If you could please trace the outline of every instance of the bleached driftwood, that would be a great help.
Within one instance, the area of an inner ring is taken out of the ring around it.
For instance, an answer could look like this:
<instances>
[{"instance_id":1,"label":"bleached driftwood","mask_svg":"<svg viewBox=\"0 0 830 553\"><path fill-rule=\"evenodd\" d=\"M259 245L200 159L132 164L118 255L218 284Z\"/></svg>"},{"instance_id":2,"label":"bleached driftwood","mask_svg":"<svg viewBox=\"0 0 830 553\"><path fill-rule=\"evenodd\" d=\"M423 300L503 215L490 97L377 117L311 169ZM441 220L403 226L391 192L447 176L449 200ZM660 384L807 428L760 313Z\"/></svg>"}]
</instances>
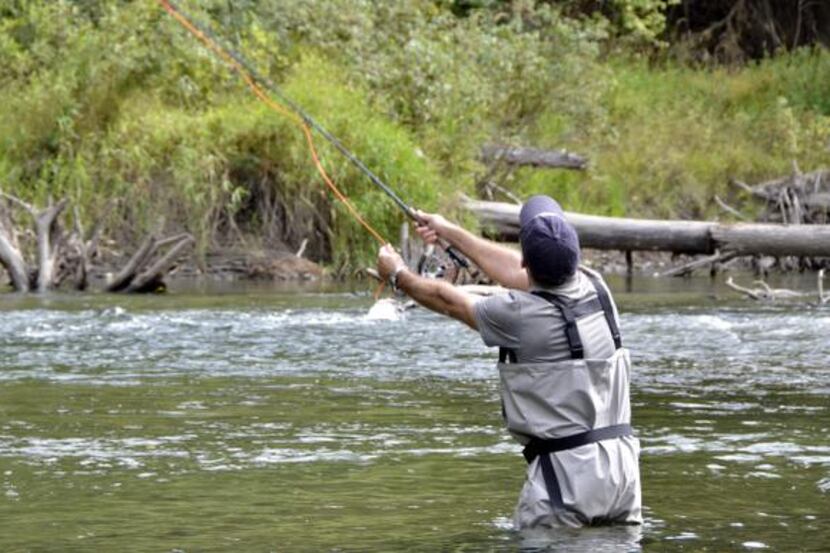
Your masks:
<instances>
[{"instance_id":1,"label":"bleached driftwood","mask_svg":"<svg viewBox=\"0 0 830 553\"><path fill-rule=\"evenodd\" d=\"M89 263L96 257L104 218L99 218L89 237L85 237L79 211L74 208L74 223L72 232L65 231L60 224L60 217L70 203L67 197L55 203L50 199L47 208L39 209L17 197L0 191L0 197L6 201L0 205L0 262L8 272L13 288L20 292L36 291L41 292L58 287L66 278L73 278L75 289L86 289L88 282ZM163 278L171 270L186 248L192 246L196 240L189 234L185 233L163 239L149 237L122 269L108 284L107 291L143 292L157 289L163 285ZM33 231L21 232L16 228L11 207L16 207L26 212L33 220ZM154 260L155 253L167 246L171 246L168 251ZM27 251L33 251L33 263L27 263Z\"/></svg>"},{"instance_id":2,"label":"bleached driftwood","mask_svg":"<svg viewBox=\"0 0 830 553\"><path fill-rule=\"evenodd\" d=\"M40 293L56 286L56 267L61 248L62 233L58 219L68 204L68 198L64 198L54 204L50 198L49 205L40 211L34 206L12 195L0 191L0 195L10 203L26 211L33 218L36 241L35 269L31 269L26 262L17 240L11 216L7 213L3 218L3 223L0 227L0 258L10 274L13 286L17 291L26 292L33 288Z\"/></svg>"},{"instance_id":3,"label":"bleached driftwood","mask_svg":"<svg viewBox=\"0 0 830 553\"><path fill-rule=\"evenodd\" d=\"M19 292L27 292L31 287L31 280L28 267L20 249L14 224L9 212L4 206L0 212L0 262L6 269L9 275L13 288Z\"/></svg>"},{"instance_id":4,"label":"bleached driftwood","mask_svg":"<svg viewBox=\"0 0 830 553\"><path fill-rule=\"evenodd\" d=\"M302 258L305 252L306 248L308 244L308 239L304 238L302 241L300 246L295 254L295 257L300 258Z\"/></svg>"},{"instance_id":5,"label":"bleached driftwood","mask_svg":"<svg viewBox=\"0 0 830 553\"><path fill-rule=\"evenodd\" d=\"M771 288L768 284L763 281L757 280L753 282L758 288L749 288L741 286L735 283L732 277L729 277L725 283L728 287L752 299L764 301L772 301L780 299L790 299L804 297L811 294L788 289L776 288Z\"/></svg>"},{"instance_id":6,"label":"bleached driftwood","mask_svg":"<svg viewBox=\"0 0 830 553\"><path fill-rule=\"evenodd\" d=\"M713 198L716 204L723 210L740 220L747 220L747 217L741 213L741 212L729 205L722 199L718 195L714 195Z\"/></svg>"},{"instance_id":7,"label":"bleached driftwood","mask_svg":"<svg viewBox=\"0 0 830 553\"><path fill-rule=\"evenodd\" d=\"M148 236L138 249L119 272L108 282L106 289L110 292L133 292L138 293L154 291L164 286L163 279L176 263L186 248L192 246L196 241L188 232L162 239L160 239L153 235ZM170 246L169 250L155 261L151 263L156 253L165 246Z\"/></svg>"}]
</instances>

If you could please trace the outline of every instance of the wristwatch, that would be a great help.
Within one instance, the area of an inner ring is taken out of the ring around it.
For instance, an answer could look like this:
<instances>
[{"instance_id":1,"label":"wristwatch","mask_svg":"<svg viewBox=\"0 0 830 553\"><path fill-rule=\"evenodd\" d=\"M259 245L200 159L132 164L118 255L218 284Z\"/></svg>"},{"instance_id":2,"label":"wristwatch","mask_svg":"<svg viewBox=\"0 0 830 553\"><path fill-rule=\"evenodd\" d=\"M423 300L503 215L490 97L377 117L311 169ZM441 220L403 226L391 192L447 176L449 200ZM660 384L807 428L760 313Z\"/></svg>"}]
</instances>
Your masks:
<instances>
[{"instance_id":1,"label":"wristwatch","mask_svg":"<svg viewBox=\"0 0 830 553\"><path fill-rule=\"evenodd\" d=\"M407 270L409 268L405 265L401 265L392 272L389 277L389 282L394 291L398 291L397 283L399 274L403 271Z\"/></svg>"}]
</instances>

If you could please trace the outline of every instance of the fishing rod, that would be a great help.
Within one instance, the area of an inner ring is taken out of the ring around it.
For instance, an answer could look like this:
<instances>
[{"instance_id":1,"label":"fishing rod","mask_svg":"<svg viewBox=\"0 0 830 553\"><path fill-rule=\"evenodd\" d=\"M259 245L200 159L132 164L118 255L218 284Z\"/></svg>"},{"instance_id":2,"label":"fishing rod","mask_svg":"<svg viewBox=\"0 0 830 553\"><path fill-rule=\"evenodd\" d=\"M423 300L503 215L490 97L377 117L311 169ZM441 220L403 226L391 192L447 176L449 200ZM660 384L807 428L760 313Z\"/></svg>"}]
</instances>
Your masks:
<instances>
[{"instance_id":1,"label":"fishing rod","mask_svg":"<svg viewBox=\"0 0 830 553\"><path fill-rule=\"evenodd\" d=\"M283 104L302 120L303 124L316 131L331 144L378 188L384 192L408 218L417 224L424 223L415 210L409 205L388 185L368 167L335 136L319 123L298 104L282 92L278 86L260 73L238 52L204 25L200 24L173 0L159 0L162 7L188 28L191 27L215 44L223 54L232 59L239 71L244 70L248 77L266 89ZM461 268L469 268L469 262L448 243L441 240L440 244L452 261Z\"/></svg>"}]
</instances>

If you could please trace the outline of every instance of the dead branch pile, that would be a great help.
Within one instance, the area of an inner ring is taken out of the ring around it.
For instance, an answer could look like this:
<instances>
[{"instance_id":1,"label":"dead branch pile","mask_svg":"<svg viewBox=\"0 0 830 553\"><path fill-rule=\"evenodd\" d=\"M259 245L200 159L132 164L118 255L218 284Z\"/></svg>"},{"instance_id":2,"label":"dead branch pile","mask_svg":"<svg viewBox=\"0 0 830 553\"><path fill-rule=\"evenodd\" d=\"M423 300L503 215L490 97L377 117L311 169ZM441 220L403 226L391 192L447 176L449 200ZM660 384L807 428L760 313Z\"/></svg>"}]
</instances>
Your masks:
<instances>
[{"instance_id":1,"label":"dead branch pile","mask_svg":"<svg viewBox=\"0 0 830 553\"><path fill-rule=\"evenodd\" d=\"M746 192L752 197L765 202L765 209L761 216L761 221L788 224L828 224L830 209L830 170L819 170L809 173L803 173L794 165L793 174L752 186L734 179L734 184Z\"/></svg>"},{"instance_id":2,"label":"dead branch pile","mask_svg":"<svg viewBox=\"0 0 830 553\"><path fill-rule=\"evenodd\" d=\"M187 233L177 235L161 239L153 235L148 236L139 248L119 272L108 283L106 289L110 292L153 292L165 288L163 278L173 267L181 256L185 248L192 246L195 242L194 237ZM170 246L166 253L157 255L158 250Z\"/></svg>"},{"instance_id":3,"label":"dead branch pile","mask_svg":"<svg viewBox=\"0 0 830 553\"><path fill-rule=\"evenodd\" d=\"M751 186L743 182L733 179L732 183L746 193L753 199L764 203L764 208L758 217L760 221L798 226L803 225L827 225L830 220L830 170L823 169L807 173L800 172L797 164L793 163L793 170L790 175ZM784 270L809 269L816 269L827 265L827 259L815 256L806 256L792 251L791 255L775 258L774 263ZM728 211L731 209L716 197L720 206Z\"/></svg>"},{"instance_id":4,"label":"dead branch pile","mask_svg":"<svg viewBox=\"0 0 830 553\"><path fill-rule=\"evenodd\" d=\"M69 205L68 197L55 202L50 197L45 208L41 209L12 195L0 191L0 264L7 270L12 288L18 292L43 292L57 288L65 282L71 282L74 289L83 290L88 286L90 264L98 257L103 218L99 220L89 234L85 234L78 209L72 209L73 223L70 231L65 226L61 218ZM142 292L153 291L163 287L163 279L174 266L186 248L193 245L195 239L187 233L163 239L148 238L106 288L109 292ZM17 220L21 211L31 220L29 226ZM170 250L156 258L155 254L164 246L170 246Z\"/></svg>"}]
</instances>

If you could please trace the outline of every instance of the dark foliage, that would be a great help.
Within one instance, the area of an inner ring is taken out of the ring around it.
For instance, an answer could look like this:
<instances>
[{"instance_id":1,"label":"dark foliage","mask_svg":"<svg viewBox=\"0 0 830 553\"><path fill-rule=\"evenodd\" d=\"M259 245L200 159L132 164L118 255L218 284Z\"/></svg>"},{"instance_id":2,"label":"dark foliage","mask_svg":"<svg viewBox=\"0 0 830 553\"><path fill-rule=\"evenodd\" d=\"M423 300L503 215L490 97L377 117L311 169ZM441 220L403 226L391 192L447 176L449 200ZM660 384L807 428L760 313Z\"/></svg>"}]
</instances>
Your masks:
<instances>
[{"instance_id":1,"label":"dark foliage","mask_svg":"<svg viewBox=\"0 0 830 553\"><path fill-rule=\"evenodd\" d=\"M738 62L750 59L759 59L779 52L816 44L830 46L830 2L823 0L684 0L667 11L669 33L676 39L688 39L697 51L727 62Z\"/></svg>"}]
</instances>

